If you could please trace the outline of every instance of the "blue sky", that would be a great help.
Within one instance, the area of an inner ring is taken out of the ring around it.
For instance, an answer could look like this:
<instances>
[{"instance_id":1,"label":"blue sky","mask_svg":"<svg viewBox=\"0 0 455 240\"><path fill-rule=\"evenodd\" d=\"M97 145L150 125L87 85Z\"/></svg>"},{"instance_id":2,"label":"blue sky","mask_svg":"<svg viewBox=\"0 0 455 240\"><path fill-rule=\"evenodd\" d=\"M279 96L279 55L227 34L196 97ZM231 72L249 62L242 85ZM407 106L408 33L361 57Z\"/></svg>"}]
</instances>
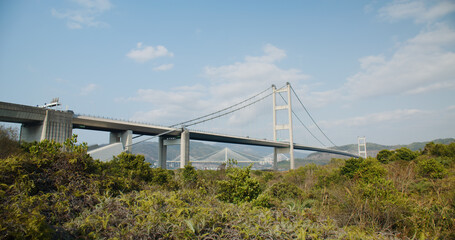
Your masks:
<instances>
[{"instance_id":1,"label":"blue sky","mask_svg":"<svg viewBox=\"0 0 455 240\"><path fill-rule=\"evenodd\" d=\"M447 1L179 1L127 1L103 0L23 1L0 1L0 101L32 105L40 105L55 97L60 97L62 104L77 113L96 115L165 125L169 125L208 113L242 100L274 84L280 86L290 82L325 133L338 145L356 143L358 136L366 136L367 141L385 144L408 143L455 136L455 1ZM210 131L262 138L272 138L272 102L270 97L252 108L194 128ZM295 119L295 142L316 146L320 146ZM308 126L326 145L331 146L317 130L294 99L294 108ZM94 136L82 130L83 140L92 143L107 140L106 134Z\"/></svg>"}]
</instances>

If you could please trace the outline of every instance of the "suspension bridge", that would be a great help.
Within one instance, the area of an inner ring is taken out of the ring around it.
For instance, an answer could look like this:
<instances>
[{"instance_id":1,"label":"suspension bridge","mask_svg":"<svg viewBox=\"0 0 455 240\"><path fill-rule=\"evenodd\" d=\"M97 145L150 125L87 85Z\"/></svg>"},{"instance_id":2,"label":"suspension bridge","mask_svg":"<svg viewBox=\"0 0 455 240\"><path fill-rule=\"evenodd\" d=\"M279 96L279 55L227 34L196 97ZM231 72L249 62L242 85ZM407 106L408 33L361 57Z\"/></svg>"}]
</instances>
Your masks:
<instances>
[{"instance_id":1,"label":"suspension bridge","mask_svg":"<svg viewBox=\"0 0 455 240\"><path fill-rule=\"evenodd\" d=\"M221 150L210 153L204 156L196 157L192 157L190 154L190 162L194 165L199 165L207 167L207 165L212 164L213 168L217 168L221 164L226 164L230 160L235 160L235 162L240 164L244 163L249 164L258 164L264 166L271 166L273 163L273 153L269 154L265 156L259 156L238 151L233 150L227 147L226 147ZM180 154L173 159L167 162L170 167L175 167L180 165ZM289 159L286 155L282 154L278 154L277 158L277 162L288 161Z\"/></svg>"},{"instance_id":2,"label":"suspension bridge","mask_svg":"<svg viewBox=\"0 0 455 240\"><path fill-rule=\"evenodd\" d=\"M144 123L96 117L79 114L75 114L71 111L61 111L52 109L48 107L35 107L3 102L0 102L0 121L8 122L21 123L20 141L40 141L46 139L62 142L71 137L73 129L82 129L104 131L110 132L109 145L88 152L94 157L104 160L111 159L113 155L118 155L121 151L131 152L133 146L142 142L158 138L159 147L158 152L158 166L163 168L167 167L167 146L174 145L180 145L180 154L177 159L173 159L168 162L178 162L181 168L192 162L206 163L218 161L223 153L225 157L222 161L226 161L228 155L240 162L252 162L263 163L267 161L254 156L247 156L243 153L236 152L228 149L213 154L202 159L191 159L189 152L190 139L195 140L269 147L273 148L273 152L270 157L273 169L276 169L279 158L283 154L289 155L290 169L295 169L294 150L302 150L331 153L352 157L359 157L359 154L346 152L327 147L320 138L305 125L301 118L292 107L292 95L294 97L323 137L334 146L336 146L316 122L291 85L287 83L286 85L278 88L274 85L244 100L214 112L168 126L160 126ZM194 126L220 118L251 107L272 97L273 109L273 139L262 139L245 136L234 136L229 134L213 133L193 129ZM294 142L294 132L293 121L294 117L306 130L310 135L320 143L323 147L309 146ZM141 140L132 141L140 137L146 138ZM277 138L284 133L285 138Z\"/></svg>"}]
</instances>

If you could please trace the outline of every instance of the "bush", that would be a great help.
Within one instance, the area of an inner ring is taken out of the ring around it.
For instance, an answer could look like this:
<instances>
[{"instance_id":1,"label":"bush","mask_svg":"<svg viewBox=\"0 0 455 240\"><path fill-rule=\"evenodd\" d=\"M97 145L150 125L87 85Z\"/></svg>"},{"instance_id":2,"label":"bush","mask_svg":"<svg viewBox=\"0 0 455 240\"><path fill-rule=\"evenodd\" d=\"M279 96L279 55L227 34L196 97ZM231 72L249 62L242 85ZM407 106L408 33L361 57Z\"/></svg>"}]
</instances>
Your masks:
<instances>
[{"instance_id":1,"label":"bush","mask_svg":"<svg viewBox=\"0 0 455 240\"><path fill-rule=\"evenodd\" d=\"M160 168L153 168L155 169L150 169L151 171L151 182L160 185L164 185L168 183L170 183L170 181L172 178L173 171L168 171L168 170ZM172 172L172 174L170 173Z\"/></svg>"},{"instance_id":2,"label":"bush","mask_svg":"<svg viewBox=\"0 0 455 240\"><path fill-rule=\"evenodd\" d=\"M376 157L378 161L385 164L386 163L388 163L393 154L393 151L387 150L388 149L384 149L380 151L379 152Z\"/></svg>"},{"instance_id":3,"label":"bush","mask_svg":"<svg viewBox=\"0 0 455 240\"><path fill-rule=\"evenodd\" d=\"M323 169L319 170L317 176L318 174L318 179L317 186L320 187L329 187L329 186L341 183L342 181L346 179L341 173L340 169L338 168L334 168L336 169L327 169L329 170Z\"/></svg>"},{"instance_id":4,"label":"bush","mask_svg":"<svg viewBox=\"0 0 455 240\"><path fill-rule=\"evenodd\" d=\"M294 170L289 170L289 171L285 173L284 178L285 181L288 182L292 183L296 185L300 185L304 183L307 169L308 164L307 166L303 167L300 167Z\"/></svg>"},{"instance_id":5,"label":"bush","mask_svg":"<svg viewBox=\"0 0 455 240\"><path fill-rule=\"evenodd\" d=\"M426 155L428 155L436 157L455 157L455 142L453 142L447 145L441 144L436 144L433 142L427 143L422 153Z\"/></svg>"},{"instance_id":6,"label":"bush","mask_svg":"<svg viewBox=\"0 0 455 240\"><path fill-rule=\"evenodd\" d=\"M20 151L17 133L17 130L12 128L11 127L7 128L1 125L0 126L0 158L5 158L9 156L17 153Z\"/></svg>"},{"instance_id":7,"label":"bush","mask_svg":"<svg viewBox=\"0 0 455 240\"><path fill-rule=\"evenodd\" d=\"M418 152L414 152L407 148L403 147L394 151L394 153L390 160L393 161L402 160L407 161L411 161L418 157L419 155L419 153Z\"/></svg>"},{"instance_id":8,"label":"bush","mask_svg":"<svg viewBox=\"0 0 455 240\"><path fill-rule=\"evenodd\" d=\"M133 179L145 181L149 182L153 180L155 176L153 176L152 171L150 167L150 163L146 162L144 156L140 155L136 155L128 153L123 152L115 157L111 161L107 163L108 169L109 167L109 172L121 177L125 177ZM167 182L166 180L163 181Z\"/></svg>"},{"instance_id":9,"label":"bush","mask_svg":"<svg viewBox=\"0 0 455 240\"><path fill-rule=\"evenodd\" d=\"M341 174L346 176L350 178L353 178L356 174L358 170L362 167L362 162L363 164L364 160L363 158L351 158L345 161L345 165L341 168Z\"/></svg>"},{"instance_id":10,"label":"bush","mask_svg":"<svg viewBox=\"0 0 455 240\"><path fill-rule=\"evenodd\" d=\"M219 189L219 193L217 196L220 200L233 203L237 203L248 202L256 199L261 192L260 186L259 182L255 179L251 178L250 173L251 166L244 168L233 168L235 167L228 168L227 172L228 172L227 176L229 180L218 181Z\"/></svg>"},{"instance_id":11,"label":"bush","mask_svg":"<svg viewBox=\"0 0 455 240\"><path fill-rule=\"evenodd\" d=\"M198 176L197 172L194 167L190 165L186 165L182 172L183 180L186 184L194 185L197 181L198 180Z\"/></svg>"},{"instance_id":12,"label":"bush","mask_svg":"<svg viewBox=\"0 0 455 240\"><path fill-rule=\"evenodd\" d=\"M259 207L270 208L275 207L279 205L279 200L276 199L268 194L264 192L265 193L261 193L257 198L252 201L253 206Z\"/></svg>"},{"instance_id":13,"label":"bush","mask_svg":"<svg viewBox=\"0 0 455 240\"><path fill-rule=\"evenodd\" d=\"M341 169L341 174L346 176L350 178L354 178L369 182L374 180L378 178L382 178L386 173L386 171L384 167L380 165L376 159L372 158L363 159L363 158L353 158L346 160L345 165Z\"/></svg>"},{"instance_id":14,"label":"bush","mask_svg":"<svg viewBox=\"0 0 455 240\"><path fill-rule=\"evenodd\" d=\"M303 191L295 185L291 183L279 182L274 184L269 188L267 189L265 193L278 199L283 200L292 198L293 199L297 198L301 198L303 194Z\"/></svg>"},{"instance_id":15,"label":"bush","mask_svg":"<svg viewBox=\"0 0 455 240\"><path fill-rule=\"evenodd\" d=\"M433 158L428 158L426 159L422 159L422 160L418 162L417 167L419 175L423 177L427 177L436 179L439 178L443 178L446 174L447 176L447 171L444 167L442 163Z\"/></svg>"}]
</instances>

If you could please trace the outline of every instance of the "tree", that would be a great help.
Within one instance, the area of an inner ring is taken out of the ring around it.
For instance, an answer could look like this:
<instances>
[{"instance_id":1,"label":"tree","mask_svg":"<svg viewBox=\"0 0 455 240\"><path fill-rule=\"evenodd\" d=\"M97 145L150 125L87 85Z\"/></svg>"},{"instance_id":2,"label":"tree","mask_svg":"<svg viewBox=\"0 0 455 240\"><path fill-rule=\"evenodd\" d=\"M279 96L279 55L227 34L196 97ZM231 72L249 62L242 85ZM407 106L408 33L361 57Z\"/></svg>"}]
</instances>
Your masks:
<instances>
[{"instance_id":1,"label":"tree","mask_svg":"<svg viewBox=\"0 0 455 240\"><path fill-rule=\"evenodd\" d=\"M252 166L244 168L236 168L232 167L227 169L228 173L227 176L230 180L223 180L218 182L220 188L217 196L220 200L228 202L235 203L249 202L257 198L261 191L259 182L255 179L250 177L250 170Z\"/></svg>"},{"instance_id":2,"label":"tree","mask_svg":"<svg viewBox=\"0 0 455 240\"><path fill-rule=\"evenodd\" d=\"M394 154L393 151L387 150L388 149L384 149L380 151L379 152L376 157L379 162L384 163L388 163L393 154Z\"/></svg>"},{"instance_id":3,"label":"tree","mask_svg":"<svg viewBox=\"0 0 455 240\"><path fill-rule=\"evenodd\" d=\"M2 125L0 125L0 158L5 158L11 155L16 153L20 150L19 146L17 130L11 127L5 127Z\"/></svg>"}]
</instances>

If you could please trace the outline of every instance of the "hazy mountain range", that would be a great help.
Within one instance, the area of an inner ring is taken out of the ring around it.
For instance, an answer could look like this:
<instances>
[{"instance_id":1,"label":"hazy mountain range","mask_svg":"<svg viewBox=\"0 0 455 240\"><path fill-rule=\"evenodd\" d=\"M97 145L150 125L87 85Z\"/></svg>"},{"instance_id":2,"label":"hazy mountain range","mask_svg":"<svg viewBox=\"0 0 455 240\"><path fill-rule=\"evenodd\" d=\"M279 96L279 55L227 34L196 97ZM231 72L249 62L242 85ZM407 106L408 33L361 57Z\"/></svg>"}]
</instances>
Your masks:
<instances>
[{"instance_id":1,"label":"hazy mountain range","mask_svg":"<svg viewBox=\"0 0 455 240\"><path fill-rule=\"evenodd\" d=\"M213 154L222 150L227 147L234 151L259 157L263 157L273 153L273 148L253 146L217 143L207 143L196 141L191 141L190 146L190 156L196 158L201 158ZM348 157L332 154L315 152L301 151L295 151L296 167L303 166L310 163L321 164L326 164L333 158L348 158ZM380 150L387 149L391 150L406 147L414 151L422 149L429 141L425 142L416 142L405 145L384 145L373 143L367 143L367 152L368 156L375 157ZM153 163L158 160L158 142L143 142L133 146L133 153L144 155L148 162ZM167 156L168 160L176 159L179 156L180 148L179 144L174 146L168 146ZM358 152L358 144L349 144L347 145L333 147L336 149L356 153ZM434 139L433 142L438 143L448 144L455 141L455 138ZM278 164L280 169L285 169L289 168L289 161L283 161ZM95 146L91 146L90 148L97 147Z\"/></svg>"},{"instance_id":2,"label":"hazy mountain range","mask_svg":"<svg viewBox=\"0 0 455 240\"><path fill-rule=\"evenodd\" d=\"M211 144L195 141L191 141L190 146L190 155L196 158L200 158L220 151L227 147L234 151L260 157L264 157L274 152L272 148L243 145L216 143L211 143ZM430 141L424 142L416 142L405 145L384 145L373 143L367 143L367 150L368 156L372 156L375 157L378 152L383 149L387 149L391 150L406 147L414 151L421 149ZM158 142L143 142L134 146L133 151L136 154L143 154L150 163L158 160ZM329 160L332 158L342 158L342 156L332 154L303 151L295 151L295 158L310 160ZM168 146L168 159L175 159L179 154L180 149L179 145L174 146ZM356 153L358 150L358 144L350 144L336 147L335 149ZM433 142L446 144L455 141L454 137L453 138L439 139L433 140Z\"/></svg>"}]
</instances>

